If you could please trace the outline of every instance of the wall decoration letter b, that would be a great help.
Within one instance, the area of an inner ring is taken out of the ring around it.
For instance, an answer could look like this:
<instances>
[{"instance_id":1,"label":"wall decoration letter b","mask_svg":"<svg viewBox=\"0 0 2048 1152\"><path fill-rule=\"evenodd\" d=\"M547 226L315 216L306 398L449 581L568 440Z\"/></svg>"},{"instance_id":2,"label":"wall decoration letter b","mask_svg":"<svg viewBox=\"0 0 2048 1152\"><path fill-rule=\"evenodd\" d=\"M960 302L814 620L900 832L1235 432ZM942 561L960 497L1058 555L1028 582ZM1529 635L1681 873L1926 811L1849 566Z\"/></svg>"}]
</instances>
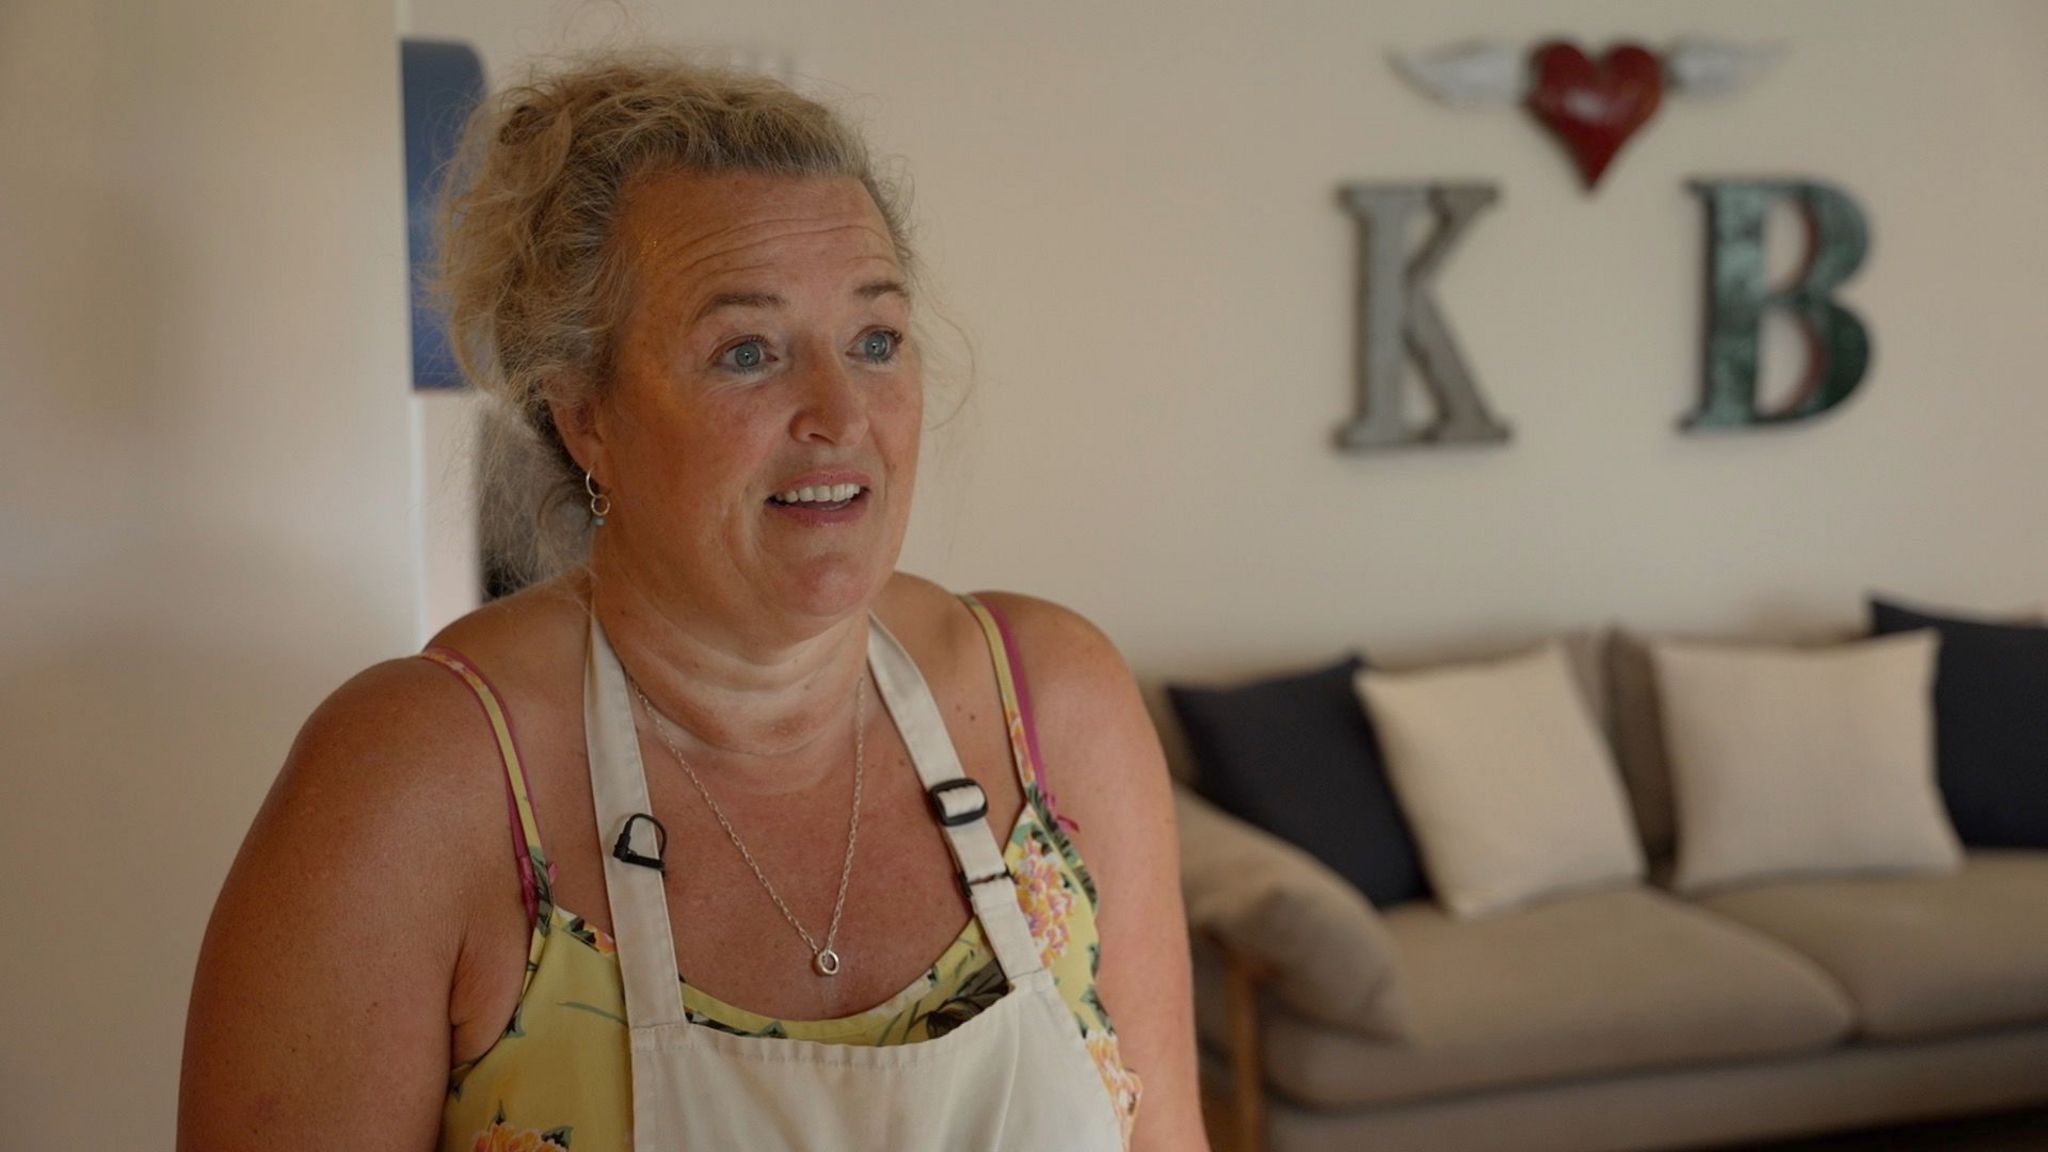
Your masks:
<instances>
[{"instance_id":1,"label":"wall decoration letter b","mask_svg":"<svg viewBox=\"0 0 2048 1152\"><path fill-rule=\"evenodd\" d=\"M1707 211L1707 289L1703 395L1699 408L1681 422L1686 431L1753 427L1805 421L1842 403L1864 379L1870 358L1869 334L1861 321L1829 295L1858 269L1868 250L1868 229L1864 216L1843 191L1821 183L1786 181L1694 181L1688 186L1702 199ZM1806 335L1810 357L1798 388L1788 402L1768 412L1758 408L1761 327L1767 312L1783 308ZM1789 199L1804 218L1809 234L1807 263L1787 285L1772 287L1765 282L1765 220L1771 204Z\"/></svg>"},{"instance_id":2,"label":"wall decoration letter b","mask_svg":"<svg viewBox=\"0 0 2048 1152\"><path fill-rule=\"evenodd\" d=\"M1446 256L1477 214L1497 198L1495 186L1480 184L1384 185L1348 185L1341 190L1341 202L1359 224L1358 413L1338 430L1338 447L1348 451L1421 444L1508 441L1511 431L1489 412L1429 289ZM1430 425L1411 428L1404 415L1404 353L1414 359L1437 411ZM1413 222L1426 210L1432 214L1435 228L1411 258L1409 236Z\"/></svg>"}]
</instances>

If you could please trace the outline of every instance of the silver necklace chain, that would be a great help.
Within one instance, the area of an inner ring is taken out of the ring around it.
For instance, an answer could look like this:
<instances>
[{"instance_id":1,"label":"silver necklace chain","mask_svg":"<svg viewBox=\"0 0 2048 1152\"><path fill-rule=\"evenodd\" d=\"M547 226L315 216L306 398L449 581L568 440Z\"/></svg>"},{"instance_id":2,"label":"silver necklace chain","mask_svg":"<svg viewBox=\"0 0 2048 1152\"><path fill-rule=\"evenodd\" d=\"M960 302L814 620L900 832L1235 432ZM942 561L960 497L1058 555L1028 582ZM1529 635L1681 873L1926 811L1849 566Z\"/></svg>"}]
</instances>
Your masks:
<instances>
[{"instance_id":1,"label":"silver necklace chain","mask_svg":"<svg viewBox=\"0 0 2048 1152\"><path fill-rule=\"evenodd\" d=\"M863 673L857 685L855 708L855 786L846 853L830 924L822 947L810 934L787 906L670 735L663 715L655 709L635 680L626 678L654 723L657 733L772 900L814 955L813 968L820 976L835 976L841 969L841 959L833 947L842 918L858 834L864 771L864 702L867 676Z\"/></svg>"}]
</instances>

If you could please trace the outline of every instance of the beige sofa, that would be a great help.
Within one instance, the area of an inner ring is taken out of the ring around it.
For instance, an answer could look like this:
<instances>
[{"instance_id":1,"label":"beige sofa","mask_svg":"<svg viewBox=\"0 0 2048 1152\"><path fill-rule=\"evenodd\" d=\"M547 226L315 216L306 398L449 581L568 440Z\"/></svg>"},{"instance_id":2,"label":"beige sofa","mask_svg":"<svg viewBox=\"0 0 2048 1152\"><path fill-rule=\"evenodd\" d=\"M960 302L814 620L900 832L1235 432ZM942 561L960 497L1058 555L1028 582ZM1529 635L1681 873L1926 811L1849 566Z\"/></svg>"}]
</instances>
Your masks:
<instances>
[{"instance_id":1,"label":"beige sofa","mask_svg":"<svg viewBox=\"0 0 2048 1152\"><path fill-rule=\"evenodd\" d=\"M1379 911L1315 859L1178 788L1184 888L1194 941L1197 1013L1207 1087L1233 1097L1255 1133L1240 1149L1576 1152L1697 1147L2048 1103L2048 851L1971 852L1960 873L1935 877L1868 877L1762 883L1686 900L1658 884L1673 851L1673 823L1648 659L1634 640L1604 637L1580 642L1582 672L1599 701L1652 869L1652 882L1586 891L1462 923L1426 901ZM1175 774L1192 779L1170 715L1158 711Z\"/></svg>"}]
</instances>

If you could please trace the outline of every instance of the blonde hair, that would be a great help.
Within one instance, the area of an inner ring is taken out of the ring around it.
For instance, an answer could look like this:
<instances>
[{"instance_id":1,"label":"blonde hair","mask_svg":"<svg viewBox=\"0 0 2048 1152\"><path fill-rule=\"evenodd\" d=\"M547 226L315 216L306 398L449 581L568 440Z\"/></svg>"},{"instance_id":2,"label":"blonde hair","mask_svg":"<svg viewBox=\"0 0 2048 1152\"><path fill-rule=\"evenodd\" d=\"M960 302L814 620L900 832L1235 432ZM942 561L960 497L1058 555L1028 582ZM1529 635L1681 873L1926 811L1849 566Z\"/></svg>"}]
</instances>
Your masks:
<instances>
[{"instance_id":1,"label":"blonde hair","mask_svg":"<svg viewBox=\"0 0 2048 1152\"><path fill-rule=\"evenodd\" d=\"M652 171L855 177L867 188L886 223L906 275L913 269L898 185L878 174L859 135L833 111L770 78L698 65L674 54L610 54L537 70L524 82L488 100L472 114L443 191L435 292L445 313L451 349L464 376L489 398L479 450L480 544L502 581L517 586L550 576L586 559L591 527L583 475L553 424L548 399L580 405L601 398L609 385L612 336L625 305L628 273L612 239L626 189L637 176Z\"/></svg>"}]
</instances>

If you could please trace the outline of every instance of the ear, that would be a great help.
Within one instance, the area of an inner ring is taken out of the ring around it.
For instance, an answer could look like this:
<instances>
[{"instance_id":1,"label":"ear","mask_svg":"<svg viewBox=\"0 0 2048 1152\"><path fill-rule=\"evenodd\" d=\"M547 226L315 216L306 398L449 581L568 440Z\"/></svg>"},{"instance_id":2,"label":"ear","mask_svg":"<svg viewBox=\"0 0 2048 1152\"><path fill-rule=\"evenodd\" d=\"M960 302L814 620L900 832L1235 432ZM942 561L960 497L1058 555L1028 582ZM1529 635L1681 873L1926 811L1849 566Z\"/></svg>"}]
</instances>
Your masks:
<instances>
[{"instance_id":1,"label":"ear","mask_svg":"<svg viewBox=\"0 0 2048 1152\"><path fill-rule=\"evenodd\" d=\"M568 450L579 466L594 475L601 486L608 486L609 472L605 440L605 423L601 418L600 406L593 394L585 389L577 400L562 399L558 391L550 389L546 401L552 422Z\"/></svg>"}]
</instances>

